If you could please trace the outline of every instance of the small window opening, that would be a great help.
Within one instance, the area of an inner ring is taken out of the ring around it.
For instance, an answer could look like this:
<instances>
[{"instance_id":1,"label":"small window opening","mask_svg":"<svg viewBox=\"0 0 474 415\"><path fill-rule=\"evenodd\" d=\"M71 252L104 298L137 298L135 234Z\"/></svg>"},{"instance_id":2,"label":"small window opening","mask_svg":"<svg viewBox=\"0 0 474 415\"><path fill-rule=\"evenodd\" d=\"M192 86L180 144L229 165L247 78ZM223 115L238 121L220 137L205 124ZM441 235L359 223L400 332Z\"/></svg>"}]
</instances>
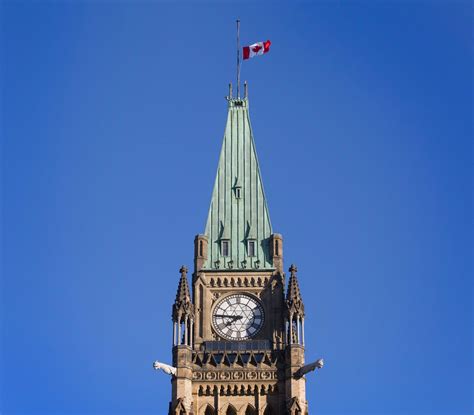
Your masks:
<instances>
[{"instance_id":1,"label":"small window opening","mask_svg":"<svg viewBox=\"0 0 474 415\"><path fill-rule=\"evenodd\" d=\"M199 256L203 256L203 241L199 241Z\"/></svg>"},{"instance_id":2,"label":"small window opening","mask_svg":"<svg viewBox=\"0 0 474 415\"><path fill-rule=\"evenodd\" d=\"M221 252L222 256L227 257L229 256L230 252L230 241L226 240L222 240L221 243Z\"/></svg>"},{"instance_id":3,"label":"small window opening","mask_svg":"<svg viewBox=\"0 0 474 415\"><path fill-rule=\"evenodd\" d=\"M249 240L248 243L248 256L250 257L254 257L255 255L255 241L253 240Z\"/></svg>"},{"instance_id":4,"label":"small window opening","mask_svg":"<svg viewBox=\"0 0 474 415\"><path fill-rule=\"evenodd\" d=\"M242 186L238 185L237 184L234 188L235 195L236 199L241 199L242 197Z\"/></svg>"}]
</instances>

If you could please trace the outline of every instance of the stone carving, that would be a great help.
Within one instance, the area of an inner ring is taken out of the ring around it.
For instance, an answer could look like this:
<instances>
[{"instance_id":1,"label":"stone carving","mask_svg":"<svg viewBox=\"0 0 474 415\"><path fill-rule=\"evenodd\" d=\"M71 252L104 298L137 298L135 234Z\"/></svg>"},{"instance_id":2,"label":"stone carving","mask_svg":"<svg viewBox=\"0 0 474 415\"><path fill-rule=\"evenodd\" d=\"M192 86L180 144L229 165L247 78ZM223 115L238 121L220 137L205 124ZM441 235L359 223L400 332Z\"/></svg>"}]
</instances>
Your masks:
<instances>
[{"instance_id":1,"label":"stone carving","mask_svg":"<svg viewBox=\"0 0 474 415\"><path fill-rule=\"evenodd\" d=\"M193 371L193 380L206 381L213 381L218 380L226 382L232 380L236 381L249 380L253 381L260 380L268 381L269 380L278 380L277 371L268 370L252 371L239 370L235 371Z\"/></svg>"},{"instance_id":2,"label":"stone carving","mask_svg":"<svg viewBox=\"0 0 474 415\"><path fill-rule=\"evenodd\" d=\"M213 287L264 287L268 285L270 280L269 277L257 277L257 280L253 277L246 277L231 278L229 279L225 277L213 277L209 279L209 286ZM245 267L248 266L246 261L242 261L241 265L245 263Z\"/></svg>"},{"instance_id":3,"label":"stone carving","mask_svg":"<svg viewBox=\"0 0 474 415\"><path fill-rule=\"evenodd\" d=\"M310 372L315 370L316 369L321 369L324 365L324 360L322 359L318 359L318 360L310 364L306 365L302 367L295 373L295 378L299 378Z\"/></svg>"},{"instance_id":4,"label":"stone carving","mask_svg":"<svg viewBox=\"0 0 474 415\"><path fill-rule=\"evenodd\" d=\"M211 381L216 380L217 376L217 373L213 371L209 372L206 372L205 375L206 380L207 380Z\"/></svg>"},{"instance_id":5,"label":"stone carving","mask_svg":"<svg viewBox=\"0 0 474 415\"><path fill-rule=\"evenodd\" d=\"M212 388L208 385L199 385L196 390L198 396L210 396L217 392L220 396L253 395L257 393L264 395L278 393L278 384L257 385L253 384L235 384L231 385L222 385L216 391L216 387Z\"/></svg>"},{"instance_id":6,"label":"stone carving","mask_svg":"<svg viewBox=\"0 0 474 415\"><path fill-rule=\"evenodd\" d=\"M229 381L231 378L231 372L227 371L223 372L222 371L219 375L219 379L223 381Z\"/></svg>"},{"instance_id":7,"label":"stone carving","mask_svg":"<svg viewBox=\"0 0 474 415\"><path fill-rule=\"evenodd\" d=\"M233 379L236 380L240 380L244 379L244 372L239 371L235 371L234 373L233 371Z\"/></svg>"},{"instance_id":8,"label":"stone carving","mask_svg":"<svg viewBox=\"0 0 474 415\"><path fill-rule=\"evenodd\" d=\"M250 371L252 372L248 372L247 377L250 380L256 380L258 377L258 372L254 371Z\"/></svg>"},{"instance_id":9,"label":"stone carving","mask_svg":"<svg viewBox=\"0 0 474 415\"><path fill-rule=\"evenodd\" d=\"M175 367L162 363L158 361L156 361L153 363L153 367L155 370L159 370L160 369L165 373L169 375L175 375L177 370Z\"/></svg>"}]
</instances>

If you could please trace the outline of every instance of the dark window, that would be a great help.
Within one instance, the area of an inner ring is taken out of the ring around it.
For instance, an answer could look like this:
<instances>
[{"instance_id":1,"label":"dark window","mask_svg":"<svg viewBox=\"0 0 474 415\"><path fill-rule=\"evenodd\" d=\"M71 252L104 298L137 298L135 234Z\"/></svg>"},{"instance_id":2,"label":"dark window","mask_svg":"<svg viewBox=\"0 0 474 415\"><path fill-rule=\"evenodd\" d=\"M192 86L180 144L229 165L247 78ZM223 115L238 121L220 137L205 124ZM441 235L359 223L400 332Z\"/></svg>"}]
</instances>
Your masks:
<instances>
[{"instance_id":1,"label":"dark window","mask_svg":"<svg viewBox=\"0 0 474 415\"><path fill-rule=\"evenodd\" d=\"M205 415L214 415L215 413L214 409L208 405L206 408L205 413Z\"/></svg>"},{"instance_id":2,"label":"dark window","mask_svg":"<svg viewBox=\"0 0 474 415\"><path fill-rule=\"evenodd\" d=\"M274 412L273 412L271 407L269 406L267 406L264 412L264 415L273 415Z\"/></svg>"},{"instance_id":3,"label":"dark window","mask_svg":"<svg viewBox=\"0 0 474 415\"><path fill-rule=\"evenodd\" d=\"M242 198L241 197L241 189L240 187L236 187L235 192L237 200L238 199Z\"/></svg>"},{"instance_id":4,"label":"dark window","mask_svg":"<svg viewBox=\"0 0 474 415\"><path fill-rule=\"evenodd\" d=\"M227 257L229 256L230 252L230 241L226 240L222 240L224 241L221 241L221 252L222 256Z\"/></svg>"},{"instance_id":5,"label":"dark window","mask_svg":"<svg viewBox=\"0 0 474 415\"><path fill-rule=\"evenodd\" d=\"M271 350L271 343L267 340L249 340L245 341L208 341L204 342L204 347L207 352L241 351L252 350Z\"/></svg>"},{"instance_id":6,"label":"dark window","mask_svg":"<svg viewBox=\"0 0 474 415\"><path fill-rule=\"evenodd\" d=\"M245 415L257 415L257 413L255 409L256 408L254 408L250 405L249 404L246 410Z\"/></svg>"},{"instance_id":7,"label":"dark window","mask_svg":"<svg viewBox=\"0 0 474 415\"><path fill-rule=\"evenodd\" d=\"M254 257L255 255L255 241L253 240L249 240L248 243L248 256L250 257Z\"/></svg>"}]
</instances>

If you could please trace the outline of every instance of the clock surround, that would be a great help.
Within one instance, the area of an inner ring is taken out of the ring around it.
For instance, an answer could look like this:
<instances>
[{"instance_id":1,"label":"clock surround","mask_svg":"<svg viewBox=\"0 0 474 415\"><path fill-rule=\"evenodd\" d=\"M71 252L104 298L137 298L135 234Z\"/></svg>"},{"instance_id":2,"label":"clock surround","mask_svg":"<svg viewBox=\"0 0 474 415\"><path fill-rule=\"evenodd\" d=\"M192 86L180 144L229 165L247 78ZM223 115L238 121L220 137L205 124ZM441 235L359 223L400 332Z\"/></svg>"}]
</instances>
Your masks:
<instances>
[{"instance_id":1,"label":"clock surround","mask_svg":"<svg viewBox=\"0 0 474 415\"><path fill-rule=\"evenodd\" d=\"M212 324L215 331L221 338L228 340L247 340L253 338L260 332L264 325L265 319L264 307L258 298L248 293L238 293L229 295L221 299L215 306L212 311Z\"/></svg>"}]
</instances>

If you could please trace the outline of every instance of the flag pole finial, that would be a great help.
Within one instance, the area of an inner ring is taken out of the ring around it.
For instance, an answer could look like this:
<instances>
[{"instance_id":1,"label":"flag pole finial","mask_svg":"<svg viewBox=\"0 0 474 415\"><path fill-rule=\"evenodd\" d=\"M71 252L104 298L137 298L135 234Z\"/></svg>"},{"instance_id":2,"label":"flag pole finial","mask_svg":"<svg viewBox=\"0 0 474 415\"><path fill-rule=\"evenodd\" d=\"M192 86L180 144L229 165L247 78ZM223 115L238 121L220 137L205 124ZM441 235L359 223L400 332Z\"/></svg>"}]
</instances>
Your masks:
<instances>
[{"instance_id":1,"label":"flag pole finial","mask_svg":"<svg viewBox=\"0 0 474 415\"><path fill-rule=\"evenodd\" d=\"M237 99L240 99L240 20L238 19L236 20L237 28Z\"/></svg>"}]
</instances>

